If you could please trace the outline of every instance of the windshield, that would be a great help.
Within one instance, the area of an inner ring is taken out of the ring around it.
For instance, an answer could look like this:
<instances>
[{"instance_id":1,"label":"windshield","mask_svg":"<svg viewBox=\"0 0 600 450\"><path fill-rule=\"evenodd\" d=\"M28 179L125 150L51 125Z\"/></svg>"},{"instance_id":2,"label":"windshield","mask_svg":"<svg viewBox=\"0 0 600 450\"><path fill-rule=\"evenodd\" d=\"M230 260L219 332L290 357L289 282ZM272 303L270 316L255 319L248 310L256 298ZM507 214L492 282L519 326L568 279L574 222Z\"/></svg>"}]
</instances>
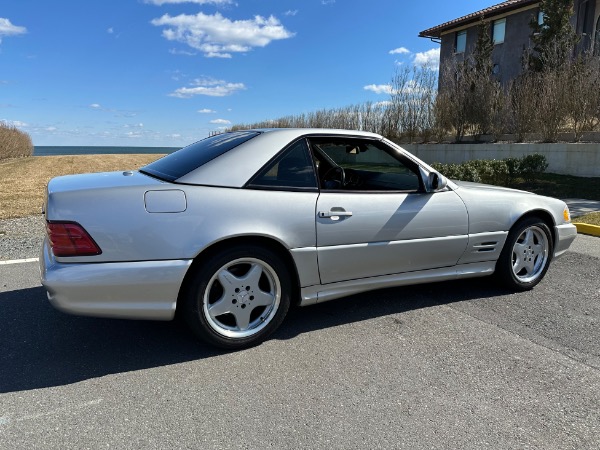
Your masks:
<instances>
[{"instance_id":1,"label":"windshield","mask_svg":"<svg viewBox=\"0 0 600 450\"><path fill-rule=\"evenodd\" d=\"M202 140L190 145L160 159L140 169L140 172L153 176L160 179L172 182L219 156L260 134L259 132L253 131L239 131L216 135Z\"/></svg>"}]
</instances>

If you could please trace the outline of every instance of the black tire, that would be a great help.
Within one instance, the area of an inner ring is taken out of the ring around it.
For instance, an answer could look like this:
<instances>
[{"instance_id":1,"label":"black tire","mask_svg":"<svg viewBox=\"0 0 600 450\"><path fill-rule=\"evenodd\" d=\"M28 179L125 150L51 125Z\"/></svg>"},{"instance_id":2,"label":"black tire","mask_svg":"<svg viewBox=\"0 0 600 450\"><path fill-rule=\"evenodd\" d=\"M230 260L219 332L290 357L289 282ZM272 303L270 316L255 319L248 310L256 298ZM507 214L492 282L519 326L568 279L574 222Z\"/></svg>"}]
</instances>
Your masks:
<instances>
[{"instance_id":1,"label":"black tire","mask_svg":"<svg viewBox=\"0 0 600 450\"><path fill-rule=\"evenodd\" d=\"M246 245L225 250L216 254L199 266L190 283L184 297L183 312L184 319L196 336L208 343L224 349L241 349L259 344L281 325L289 309L292 286L291 276L285 264L278 254L266 248L253 245Z\"/></svg>"},{"instance_id":2,"label":"black tire","mask_svg":"<svg viewBox=\"0 0 600 450\"><path fill-rule=\"evenodd\" d=\"M510 231L502 251L496 264L496 274L499 281L505 286L513 290L523 291L531 289L541 281L547 272L553 253L553 244L552 235L546 223L537 217L528 217L517 222Z\"/></svg>"}]
</instances>

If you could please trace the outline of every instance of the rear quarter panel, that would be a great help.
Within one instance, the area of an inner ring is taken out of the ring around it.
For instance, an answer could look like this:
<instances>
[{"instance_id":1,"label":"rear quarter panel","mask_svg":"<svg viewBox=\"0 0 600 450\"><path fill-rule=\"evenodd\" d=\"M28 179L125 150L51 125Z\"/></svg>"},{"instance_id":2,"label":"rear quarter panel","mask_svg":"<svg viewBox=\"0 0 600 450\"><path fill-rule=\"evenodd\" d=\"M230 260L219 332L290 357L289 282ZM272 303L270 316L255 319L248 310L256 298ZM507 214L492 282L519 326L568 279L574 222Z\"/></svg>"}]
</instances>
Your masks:
<instances>
[{"instance_id":1,"label":"rear quarter panel","mask_svg":"<svg viewBox=\"0 0 600 450\"><path fill-rule=\"evenodd\" d=\"M232 237L254 235L274 238L290 249L316 246L315 215L316 192L286 192L183 185L160 182L136 172L132 177L117 176L110 180L87 178L54 179L48 187L47 220L65 220L78 222L86 229L102 250L101 256L57 258L58 262L103 262L193 259L205 248L213 243ZM184 192L186 203L185 211L169 213L151 213L147 211L144 199L147 192L153 190L175 190Z\"/></svg>"}]
</instances>

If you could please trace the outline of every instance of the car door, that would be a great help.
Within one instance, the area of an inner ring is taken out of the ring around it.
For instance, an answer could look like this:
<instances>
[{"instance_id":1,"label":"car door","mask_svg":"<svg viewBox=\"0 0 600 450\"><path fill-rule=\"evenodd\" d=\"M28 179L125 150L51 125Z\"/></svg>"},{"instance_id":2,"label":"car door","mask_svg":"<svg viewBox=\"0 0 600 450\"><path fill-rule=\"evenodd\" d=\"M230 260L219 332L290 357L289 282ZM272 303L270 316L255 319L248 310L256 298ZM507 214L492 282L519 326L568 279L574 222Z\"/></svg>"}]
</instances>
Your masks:
<instances>
[{"instance_id":1,"label":"car door","mask_svg":"<svg viewBox=\"0 0 600 450\"><path fill-rule=\"evenodd\" d=\"M320 277L323 284L370 277L451 266L455 265L465 249L468 241L468 220L465 205L452 190L430 193L425 193L417 164L383 142L349 138L313 138L310 144L317 164L320 188L316 211L317 248Z\"/></svg>"}]
</instances>

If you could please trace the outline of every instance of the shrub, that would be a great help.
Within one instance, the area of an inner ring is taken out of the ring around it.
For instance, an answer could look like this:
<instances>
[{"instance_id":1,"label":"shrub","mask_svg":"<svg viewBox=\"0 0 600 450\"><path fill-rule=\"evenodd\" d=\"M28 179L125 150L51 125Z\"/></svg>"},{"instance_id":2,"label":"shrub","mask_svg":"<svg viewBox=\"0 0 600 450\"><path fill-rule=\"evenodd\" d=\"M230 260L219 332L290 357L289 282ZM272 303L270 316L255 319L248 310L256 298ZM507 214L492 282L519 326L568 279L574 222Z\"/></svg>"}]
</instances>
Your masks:
<instances>
[{"instance_id":1,"label":"shrub","mask_svg":"<svg viewBox=\"0 0 600 450\"><path fill-rule=\"evenodd\" d=\"M545 156L540 154L534 154L525 156L521 158L509 158L501 160L475 160L469 161L459 164L449 164L433 163L432 167L449 178L465 181L479 182L489 184L504 186L509 186L513 184L517 178L522 177L527 181L533 181L537 176L545 171L548 166Z\"/></svg>"},{"instance_id":2,"label":"shrub","mask_svg":"<svg viewBox=\"0 0 600 450\"><path fill-rule=\"evenodd\" d=\"M31 156L33 153L33 144L28 134L21 131L15 127L4 122L0 122L0 160L4 159Z\"/></svg>"},{"instance_id":3,"label":"shrub","mask_svg":"<svg viewBox=\"0 0 600 450\"><path fill-rule=\"evenodd\" d=\"M464 181L480 182L482 181L477 171L474 166L468 163L458 164L451 164L433 163L432 167L437 170L441 173L448 178L453 179L458 179Z\"/></svg>"},{"instance_id":4,"label":"shrub","mask_svg":"<svg viewBox=\"0 0 600 450\"><path fill-rule=\"evenodd\" d=\"M516 179L521 176L521 159L512 157L514 158L508 158L504 159L507 168L507 172L505 180L505 185L508 186L512 184Z\"/></svg>"},{"instance_id":5,"label":"shrub","mask_svg":"<svg viewBox=\"0 0 600 450\"><path fill-rule=\"evenodd\" d=\"M522 158L520 164L520 170L521 174L525 179L527 181L532 181L536 179L538 174L544 173L548 166L547 160L544 155L540 154L531 154L533 155L528 155Z\"/></svg>"},{"instance_id":6,"label":"shrub","mask_svg":"<svg viewBox=\"0 0 600 450\"><path fill-rule=\"evenodd\" d=\"M506 162L503 160L492 160L490 161L485 161L484 170L485 168L485 175L486 176L482 177L484 183L496 185L504 185L508 174L508 168Z\"/></svg>"}]
</instances>

